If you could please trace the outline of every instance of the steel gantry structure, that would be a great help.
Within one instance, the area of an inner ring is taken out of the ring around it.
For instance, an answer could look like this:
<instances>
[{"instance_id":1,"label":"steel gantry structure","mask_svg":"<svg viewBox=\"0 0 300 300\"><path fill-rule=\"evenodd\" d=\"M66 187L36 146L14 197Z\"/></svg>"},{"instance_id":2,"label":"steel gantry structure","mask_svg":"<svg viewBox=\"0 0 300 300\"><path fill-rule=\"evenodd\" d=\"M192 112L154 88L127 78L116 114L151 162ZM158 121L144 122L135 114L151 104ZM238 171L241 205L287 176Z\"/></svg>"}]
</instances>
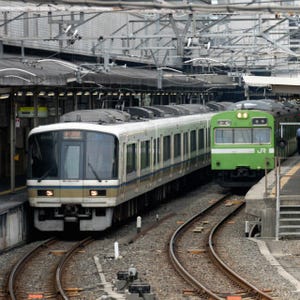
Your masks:
<instances>
[{"instance_id":1,"label":"steel gantry structure","mask_svg":"<svg viewBox=\"0 0 300 300\"><path fill-rule=\"evenodd\" d=\"M8 46L16 46L21 48L19 56L26 59L27 49L44 50L51 51L50 57L57 54L81 55L96 58L96 62L83 66L96 72L107 72L117 64L135 65L156 70L159 84L162 66L181 70L184 74L172 74L174 78L181 78L187 73L197 74L197 85L201 87L200 81L209 84L207 74L227 75L241 84L242 74L259 73L279 74L298 73L299 64L299 1L227 1L192 1L127 1L67 0L65 1L30 1L0 1L2 16L0 27L0 56ZM210 84L221 84L224 78L217 80ZM186 86L191 86L189 80ZM184 86L184 80L180 83Z\"/></svg>"}]
</instances>

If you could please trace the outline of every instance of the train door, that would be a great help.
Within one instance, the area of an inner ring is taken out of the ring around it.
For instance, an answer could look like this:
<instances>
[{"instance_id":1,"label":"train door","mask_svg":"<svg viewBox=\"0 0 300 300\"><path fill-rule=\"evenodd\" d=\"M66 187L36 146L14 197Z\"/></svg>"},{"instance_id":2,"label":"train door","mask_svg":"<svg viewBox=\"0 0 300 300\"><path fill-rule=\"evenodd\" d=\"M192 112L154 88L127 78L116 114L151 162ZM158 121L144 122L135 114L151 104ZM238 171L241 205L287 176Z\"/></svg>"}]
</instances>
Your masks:
<instances>
[{"instance_id":1,"label":"train door","mask_svg":"<svg viewBox=\"0 0 300 300\"><path fill-rule=\"evenodd\" d=\"M61 159L62 159L61 164L62 181L61 182L61 190L60 188L61 193L60 197L64 198L64 191L68 189L68 195L73 198L78 202L83 200L83 189L84 167L83 150L84 144L81 140L75 141L65 140L63 143ZM92 163L88 163L89 167L93 168Z\"/></svg>"}]
</instances>

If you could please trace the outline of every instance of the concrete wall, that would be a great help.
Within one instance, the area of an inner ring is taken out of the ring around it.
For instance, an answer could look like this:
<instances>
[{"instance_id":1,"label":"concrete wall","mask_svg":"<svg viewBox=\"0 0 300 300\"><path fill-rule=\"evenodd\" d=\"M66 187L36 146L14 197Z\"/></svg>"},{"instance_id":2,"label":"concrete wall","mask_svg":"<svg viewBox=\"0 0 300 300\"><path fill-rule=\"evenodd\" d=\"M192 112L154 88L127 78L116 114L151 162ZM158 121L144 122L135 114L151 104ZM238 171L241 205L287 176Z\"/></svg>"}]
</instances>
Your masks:
<instances>
[{"instance_id":1,"label":"concrete wall","mask_svg":"<svg viewBox=\"0 0 300 300\"><path fill-rule=\"evenodd\" d=\"M28 203L24 192L22 195L18 195L8 196L6 200L1 200L0 205L0 251L8 249L24 242L25 242L28 236L28 228L29 230L28 221Z\"/></svg>"}]
</instances>

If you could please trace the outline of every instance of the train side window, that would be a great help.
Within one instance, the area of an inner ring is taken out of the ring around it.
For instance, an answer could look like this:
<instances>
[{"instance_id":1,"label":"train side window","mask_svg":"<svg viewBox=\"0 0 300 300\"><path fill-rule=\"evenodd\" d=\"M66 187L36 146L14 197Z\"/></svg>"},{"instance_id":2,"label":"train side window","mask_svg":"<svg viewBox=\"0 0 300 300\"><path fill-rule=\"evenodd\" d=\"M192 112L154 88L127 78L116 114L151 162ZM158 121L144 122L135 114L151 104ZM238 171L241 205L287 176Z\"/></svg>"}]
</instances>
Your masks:
<instances>
[{"instance_id":1,"label":"train side window","mask_svg":"<svg viewBox=\"0 0 300 300\"><path fill-rule=\"evenodd\" d=\"M217 128L215 131L215 143L218 144L233 143L233 130L229 128Z\"/></svg>"},{"instance_id":2,"label":"train side window","mask_svg":"<svg viewBox=\"0 0 300 300\"><path fill-rule=\"evenodd\" d=\"M188 132L185 132L183 135L183 153L185 156L188 152Z\"/></svg>"},{"instance_id":3,"label":"train side window","mask_svg":"<svg viewBox=\"0 0 300 300\"><path fill-rule=\"evenodd\" d=\"M174 158L176 158L180 156L181 154L181 134L179 133L174 135Z\"/></svg>"},{"instance_id":4,"label":"train side window","mask_svg":"<svg viewBox=\"0 0 300 300\"><path fill-rule=\"evenodd\" d=\"M154 139L153 142L153 165L156 165L157 163L157 139Z\"/></svg>"},{"instance_id":5,"label":"train side window","mask_svg":"<svg viewBox=\"0 0 300 300\"><path fill-rule=\"evenodd\" d=\"M127 174L131 173L136 171L136 144L130 144L128 145L127 146L127 155L126 166L126 170Z\"/></svg>"},{"instance_id":6,"label":"train side window","mask_svg":"<svg viewBox=\"0 0 300 300\"><path fill-rule=\"evenodd\" d=\"M200 150L204 148L204 130L202 127L200 130L199 128L198 135L198 149Z\"/></svg>"},{"instance_id":7,"label":"train side window","mask_svg":"<svg viewBox=\"0 0 300 300\"><path fill-rule=\"evenodd\" d=\"M150 141L142 141L141 144L141 169L144 169L149 167L150 165Z\"/></svg>"},{"instance_id":8,"label":"train side window","mask_svg":"<svg viewBox=\"0 0 300 300\"><path fill-rule=\"evenodd\" d=\"M6 222L6 216L8 215L4 214L0 216L0 238L3 238L4 234L4 230Z\"/></svg>"},{"instance_id":9,"label":"train side window","mask_svg":"<svg viewBox=\"0 0 300 300\"><path fill-rule=\"evenodd\" d=\"M211 146L210 136L210 132L209 128L206 128L206 134L207 148L210 148Z\"/></svg>"},{"instance_id":10,"label":"train side window","mask_svg":"<svg viewBox=\"0 0 300 300\"><path fill-rule=\"evenodd\" d=\"M190 141L191 153L195 151L196 151L196 130L192 130L190 133Z\"/></svg>"},{"instance_id":11,"label":"train side window","mask_svg":"<svg viewBox=\"0 0 300 300\"><path fill-rule=\"evenodd\" d=\"M154 139L154 146L153 144L154 150L154 165L159 164L160 162L160 138L156 138L158 139Z\"/></svg>"},{"instance_id":12,"label":"train side window","mask_svg":"<svg viewBox=\"0 0 300 300\"><path fill-rule=\"evenodd\" d=\"M170 159L171 157L171 149L170 145L171 137L169 136L164 136L163 139L163 160L164 162Z\"/></svg>"}]
</instances>

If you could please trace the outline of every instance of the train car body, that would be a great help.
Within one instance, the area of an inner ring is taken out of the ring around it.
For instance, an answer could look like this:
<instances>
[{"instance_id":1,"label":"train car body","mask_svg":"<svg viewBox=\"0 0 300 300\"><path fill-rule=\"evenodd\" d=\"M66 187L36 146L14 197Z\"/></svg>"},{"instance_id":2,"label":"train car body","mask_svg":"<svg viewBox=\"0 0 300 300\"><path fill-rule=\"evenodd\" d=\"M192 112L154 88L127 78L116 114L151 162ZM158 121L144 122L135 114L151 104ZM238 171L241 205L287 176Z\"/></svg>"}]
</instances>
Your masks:
<instances>
[{"instance_id":1,"label":"train car body","mask_svg":"<svg viewBox=\"0 0 300 300\"><path fill-rule=\"evenodd\" d=\"M215 174L220 185L227 187L249 187L255 183L269 171L275 167L275 156L287 157L293 154L296 150L296 143L295 138L296 126L290 126L285 128L281 137L280 127L280 123L285 122L295 122L299 121L299 110L295 107L287 107L272 100L250 100L239 102L234 104L225 111L218 113L212 117L211 124L211 167ZM278 145L284 141L284 145Z\"/></svg>"},{"instance_id":2,"label":"train car body","mask_svg":"<svg viewBox=\"0 0 300 300\"><path fill-rule=\"evenodd\" d=\"M63 122L34 128L29 135L29 161L27 185L30 205L33 210L34 226L41 231L64 231L66 224L75 224L80 231L101 231L107 229L113 224L135 215L142 209L149 207L160 202L170 190L180 189L179 181L190 173L208 168L210 164L209 125L213 113L207 111L186 115L181 115L141 121L118 120L113 124L99 124L97 114L101 114L101 110L94 111L77 111L64 118ZM112 111L106 110L110 116Z\"/></svg>"}]
</instances>

